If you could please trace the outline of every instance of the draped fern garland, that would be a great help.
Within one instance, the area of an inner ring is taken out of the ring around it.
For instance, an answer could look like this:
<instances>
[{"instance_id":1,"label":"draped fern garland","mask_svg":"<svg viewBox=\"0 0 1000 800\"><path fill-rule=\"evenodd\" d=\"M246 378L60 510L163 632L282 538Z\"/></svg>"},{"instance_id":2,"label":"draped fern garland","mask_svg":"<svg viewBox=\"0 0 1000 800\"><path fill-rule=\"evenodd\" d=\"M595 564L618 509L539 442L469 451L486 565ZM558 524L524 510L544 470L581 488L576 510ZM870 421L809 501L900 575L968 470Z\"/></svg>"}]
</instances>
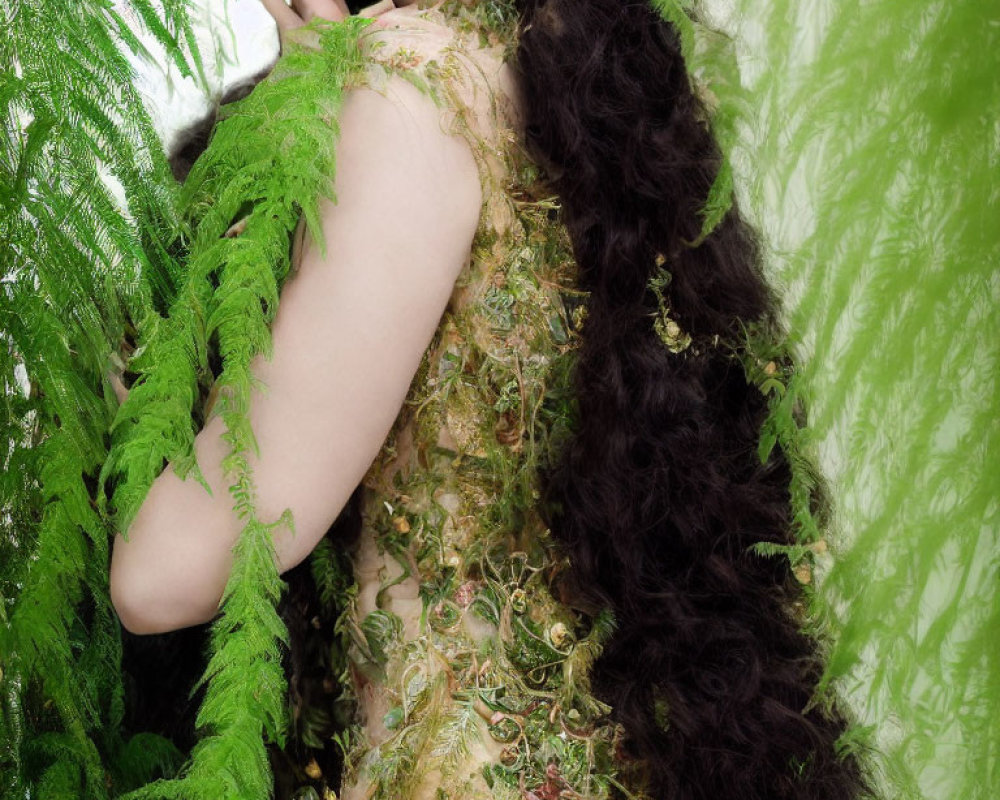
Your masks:
<instances>
[{"instance_id":1,"label":"draped fern garland","mask_svg":"<svg viewBox=\"0 0 1000 800\"><path fill-rule=\"evenodd\" d=\"M270 354L270 324L277 309L279 287L289 268L289 238L302 214L312 235L320 237L318 206L321 197L332 197L337 120L344 89L357 81L363 64L357 38L368 22L357 18L318 30L321 56L294 49L253 94L233 107L216 130L211 148L188 177L183 205L198 223L194 226L186 279L168 318L175 323L161 339L155 329L144 350L140 376L120 415L134 414L127 428L116 432L107 474L121 473L119 515L130 521L152 478L146 453L155 445L161 421L149 411L157 401L169 407L174 383L195 386L199 375L212 376L207 361L208 341L215 336L222 369L216 379L217 407L225 422L231 451L222 464L233 480L234 511L246 523L234 552L234 564L212 632L206 695L196 722L205 735L193 750L191 763L180 779L150 785L130 796L137 798L261 798L271 793L271 774L263 740L282 742L285 724L285 681L280 652L287 635L275 609L283 589L271 548L270 527L291 523L290 514L269 525L256 516L253 476L246 457L255 444L247 416L252 382L249 362L259 353ZM180 456L190 458L193 436ZM132 453L137 454L137 471L130 471ZM235 222L240 234L225 236ZM191 407L183 409L190 427Z\"/></svg>"}]
</instances>

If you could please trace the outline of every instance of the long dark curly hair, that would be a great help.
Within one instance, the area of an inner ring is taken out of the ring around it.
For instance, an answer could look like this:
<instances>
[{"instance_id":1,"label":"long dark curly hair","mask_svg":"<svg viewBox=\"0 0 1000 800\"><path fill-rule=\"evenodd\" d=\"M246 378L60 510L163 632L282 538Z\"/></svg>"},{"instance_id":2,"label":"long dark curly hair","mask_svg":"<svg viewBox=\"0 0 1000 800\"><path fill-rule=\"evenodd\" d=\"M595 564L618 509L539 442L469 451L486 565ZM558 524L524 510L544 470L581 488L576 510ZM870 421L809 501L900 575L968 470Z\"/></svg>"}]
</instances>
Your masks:
<instances>
[{"instance_id":1,"label":"long dark curly hair","mask_svg":"<svg viewBox=\"0 0 1000 800\"><path fill-rule=\"evenodd\" d=\"M843 800L869 794L867 781L855 755L837 753L836 742L847 726L840 712L811 704L822 671L815 641L802 633L790 610L801 592L785 557L764 557L752 548L757 542L791 542L788 462L778 447L763 464L757 448L768 405L744 369L747 327L776 328L776 302L760 272L754 235L734 208L703 242L701 212L722 160L686 71L677 31L643 0L524 0L516 63L528 149L549 174L579 263L581 287L590 292L575 376L578 407L573 435L546 478L552 528L571 554L574 602L585 608L612 607L618 627L592 672L595 690L627 730L628 751L643 763L646 788L655 798L769 800L780 798Z\"/></svg>"}]
</instances>

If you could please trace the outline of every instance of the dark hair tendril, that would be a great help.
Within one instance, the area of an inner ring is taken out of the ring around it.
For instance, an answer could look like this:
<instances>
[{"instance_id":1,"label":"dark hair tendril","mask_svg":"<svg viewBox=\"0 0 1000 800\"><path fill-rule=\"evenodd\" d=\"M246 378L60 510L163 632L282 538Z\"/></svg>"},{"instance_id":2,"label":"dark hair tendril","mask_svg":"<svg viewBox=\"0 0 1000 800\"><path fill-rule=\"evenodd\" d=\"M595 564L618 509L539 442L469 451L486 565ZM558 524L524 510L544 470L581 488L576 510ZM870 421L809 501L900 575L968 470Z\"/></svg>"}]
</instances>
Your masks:
<instances>
[{"instance_id":1,"label":"dark hair tendril","mask_svg":"<svg viewBox=\"0 0 1000 800\"><path fill-rule=\"evenodd\" d=\"M528 151L545 169L558 196L579 267L581 287L590 293L574 377L577 409L572 436L544 479L552 529L571 556L573 601L582 608L612 607L618 626L591 674L595 691L626 729L627 752L642 763L646 791L662 800L845 800L870 794L858 756L836 750L848 723L836 707L812 702L823 669L816 642L804 633L789 609L802 593L785 556L763 556L752 548L758 542L786 544L792 541L788 462L779 446L763 464L757 449L768 403L743 369L747 327L776 326L776 302L760 271L756 239L735 209L701 242L702 209L722 160L683 61L678 33L643 0L524 0L516 65ZM691 345L669 348L653 322L666 306L676 334L691 336ZM670 275L660 298L650 285L665 269Z\"/></svg>"}]
</instances>

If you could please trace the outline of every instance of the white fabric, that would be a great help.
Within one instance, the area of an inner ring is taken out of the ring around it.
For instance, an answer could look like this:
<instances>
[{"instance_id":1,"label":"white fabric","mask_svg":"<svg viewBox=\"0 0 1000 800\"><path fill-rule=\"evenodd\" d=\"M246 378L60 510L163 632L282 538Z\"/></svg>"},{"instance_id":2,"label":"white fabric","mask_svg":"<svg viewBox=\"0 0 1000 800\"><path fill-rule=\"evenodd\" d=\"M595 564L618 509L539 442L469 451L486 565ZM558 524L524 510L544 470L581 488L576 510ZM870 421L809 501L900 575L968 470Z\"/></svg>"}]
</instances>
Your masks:
<instances>
[{"instance_id":1,"label":"white fabric","mask_svg":"<svg viewBox=\"0 0 1000 800\"><path fill-rule=\"evenodd\" d=\"M258 0L190 0L191 15L205 71L205 86L191 78L182 77L174 64L169 60L164 49L145 28L128 0L115 0L116 8L152 55L152 60L130 53L129 57L136 69L135 85L147 106L168 154L172 154L185 144L185 133L213 114L221 99L234 90L246 85L272 65L279 55L279 42L275 24Z\"/></svg>"}]
</instances>

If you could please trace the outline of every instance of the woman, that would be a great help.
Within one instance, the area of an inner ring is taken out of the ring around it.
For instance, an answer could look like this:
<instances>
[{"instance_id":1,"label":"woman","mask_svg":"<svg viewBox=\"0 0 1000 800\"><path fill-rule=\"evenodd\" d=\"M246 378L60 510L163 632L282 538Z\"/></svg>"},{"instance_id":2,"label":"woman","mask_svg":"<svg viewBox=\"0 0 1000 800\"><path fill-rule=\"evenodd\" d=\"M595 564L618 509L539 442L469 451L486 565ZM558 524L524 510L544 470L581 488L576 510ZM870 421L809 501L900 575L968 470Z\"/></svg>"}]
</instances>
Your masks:
<instances>
[{"instance_id":1,"label":"woman","mask_svg":"<svg viewBox=\"0 0 1000 800\"><path fill-rule=\"evenodd\" d=\"M551 0L525 3L518 54L518 106L528 148L550 174L589 298L576 371L575 427L546 483L549 523L572 558L571 602L592 613L610 605L618 624L594 669L595 691L628 733L622 752L642 760L641 781L654 798L847 798L865 790L859 765L834 753L844 720L810 705L819 673L814 646L786 611L797 591L785 561L752 554L754 543L789 541L788 468L778 451L763 465L756 450L767 403L745 376L744 326L773 324L773 300L756 268L752 238L733 210L710 232L700 214L720 161L685 71L676 34L643 2ZM362 477L384 500L369 504L359 557L357 627L383 622L384 634L359 637L356 679L369 757L354 764L346 796L487 796L504 788L537 797L610 792L614 775L595 783L595 759L575 761L568 749L576 741L600 742L605 756L616 743L584 683L573 684L578 655L601 643L597 627L574 648L580 621L548 593L562 584L535 567L530 556L537 509L472 499L466 475L522 464L495 443L519 454L534 445L534 412L544 415L545 397L527 403L529 354L507 356L515 415L495 404L494 442L482 437L482 419L464 427L452 412L456 398L476 398L468 376L497 355L486 342L480 360L453 368L464 298L496 311L497 288L523 302L525 280L511 287L516 253L498 270L462 280L443 330L434 333L478 231L516 237L493 188L508 175L502 137L513 96L499 60L464 44L445 120L435 103L397 75L381 91L352 91L340 119L336 205L323 206L324 253L306 242L274 323L274 358L255 362L255 375L269 388L254 395L250 416L261 452L254 465L261 518L272 521L291 508L296 532L277 527L273 541L280 568L292 568L314 547ZM124 624L136 632L156 632L205 621L215 615L240 527L227 497L221 421L214 417L197 438L197 455L212 495L166 470L154 485L125 541L115 541L111 592ZM451 33L403 11L380 16L383 59L425 75L449 51ZM444 396L432 391L395 427L389 448L378 455L429 344L419 384L450 387ZM442 451L461 464L454 485L429 488L421 470ZM315 13L339 19L344 8L317 0L293 12L275 4L273 14L286 29ZM448 554L475 547L494 522L496 535L471 570ZM419 415L436 407L441 422L428 437ZM448 697L470 698L455 717L441 713ZM429 576L424 564L450 565L456 574ZM430 766L406 762L405 752L430 754ZM457 725L470 734L446 750ZM521 645L489 649L494 638Z\"/></svg>"}]
</instances>

